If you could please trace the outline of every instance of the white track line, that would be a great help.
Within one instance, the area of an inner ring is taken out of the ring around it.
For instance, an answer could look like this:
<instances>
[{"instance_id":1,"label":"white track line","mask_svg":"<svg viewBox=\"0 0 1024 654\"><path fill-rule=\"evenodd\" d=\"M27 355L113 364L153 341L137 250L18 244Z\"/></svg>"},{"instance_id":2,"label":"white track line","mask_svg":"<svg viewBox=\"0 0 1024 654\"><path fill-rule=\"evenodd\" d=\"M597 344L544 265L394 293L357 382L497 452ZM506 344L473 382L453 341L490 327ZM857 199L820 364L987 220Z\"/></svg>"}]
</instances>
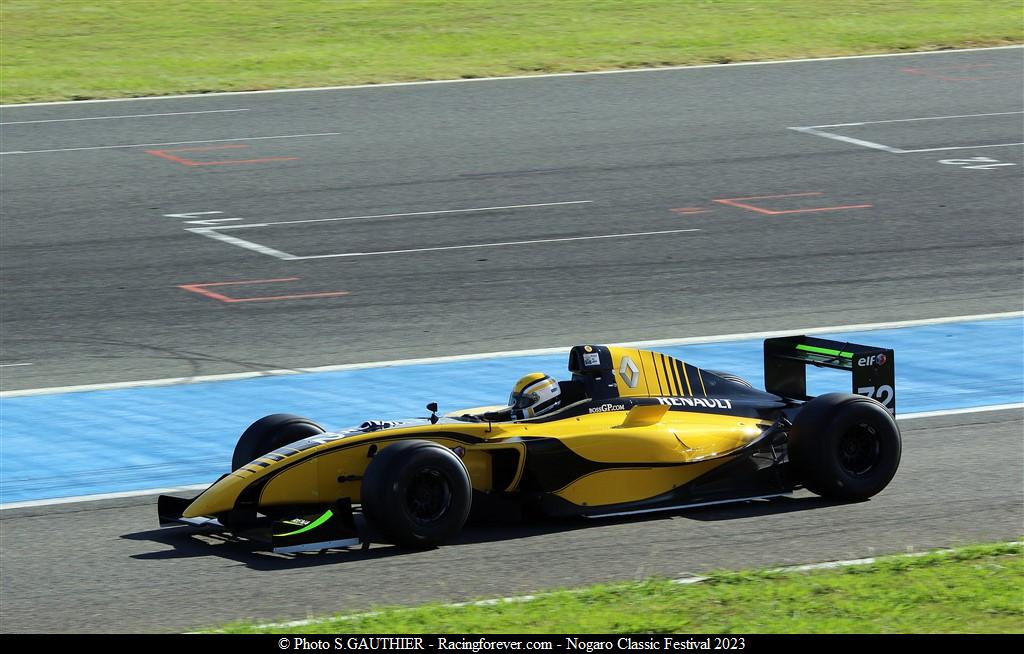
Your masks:
<instances>
[{"instance_id":1,"label":"white track line","mask_svg":"<svg viewBox=\"0 0 1024 654\"><path fill-rule=\"evenodd\" d=\"M788 129L799 132L825 138L844 142L860 146L884 151L896 154L901 154L906 152L902 149L861 139L832 133L819 130L812 127L789 127Z\"/></svg>"},{"instance_id":2,"label":"white track line","mask_svg":"<svg viewBox=\"0 0 1024 654\"><path fill-rule=\"evenodd\" d=\"M386 218L457 214L583 204L591 203L594 201L564 201L560 202L539 203L431 211L383 214L284 221L230 225L219 225L208 227L186 228L187 231L286 261L343 257L367 256L458 249L550 242L551 241L527 241L512 243L483 244L387 251L301 256L284 252L256 242L224 234L221 230L232 230L269 227L283 225L345 221ZM552 239L556 240L574 240L572 239ZM698 230L679 230L683 231L700 231Z\"/></svg>"},{"instance_id":3,"label":"white track line","mask_svg":"<svg viewBox=\"0 0 1024 654\"><path fill-rule=\"evenodd\" d=\"M0 108L10 108L112 102L134 102L138 101L247 95L365 89L461 83L471 83L583 76L711 69L851 60L931 55L937 55L1017 49L1024 47L1020 45L925 51L810 58L695 65L689 65L582 72L576 72L442 80L432 80L405 82L282 89L175 95L69 101L45 102L0 105Z\"/></svg>"},{"instance_id":4,"label":"white track line","mask_svg":"<svg viewBox=\"0 0 1024 654\"><path fill-rule=\"evenodd\" d=\"M282 260L294 260L302 258L297 256L262 244L221 233L214 227L197 227L185 229L189 232L223 242L227 244L250 250Z\"/></svg>"},{"instance_id":5,"label":"white track line","mask_svg":"<svg viewBox=\"0 0 1024 654\"><path fill-rule=\"evenodd\" d=\"M953 146L919 149L904 149L856 138L824 131L808 127L789 127L788 129L820 137L896 154L900 154L958 150L1019 146L1024 144L1020 142L1012 143L963 146Z\"/></svg>"},{"instance_id":6,"label":"white track line","mask_svg":"<svg viewBox=\"0 0 1024 654\"><path fill-rule=\"evenodd\" d=\"M0 364L0 368L5 367L12 367L29 366L34 365L31 363L12 363L8 364Z\"/></svg>"},{"instance_id":7,"label":"white track line","mask_svg":"<svg viewBox=\"0 0 1024 654\"><path fill-rule=\"evenodd\" d=\"M839 568L872 564L877 562L881 559L906 558L915 558L935 554L952 553L952 548L932 551L915 552L898 555L891 555L880 557L868 557L859 559L834 561L811 564L798 565L769 569L765 572L774 573L788 573L835 569ZM706 581L710 577L697 576L674 579L671 583L685 585ZM1009 541L1001 544L1016 547L1024 547L1024 541Z\"/></svg>"},{"instance_id":8,"label":"white track line","mask_svg":"<svg viewBox=\"0 0 1024 654\"><path fill-rule=\"evenodd\" d=\"M1018 409L1024 408L1024 402L1019 403L1013 403L966 408L941 410L909 413L897 415L897 419L901 421L953 415L958 415L996 411Z\"/></svg>"},{"instance_id":9,"label":"white track line","mask_svg":"<svg viewBox=\"0 0 1024 654\"><path fill-rule=\"evenodd\" d=\"M813 128L824 128L854 126L860 126L872 124L877 124L921 121L978 117L1009 115L1022 114L1024 111L1010 111L1006 112L982 113L975 114L938 116L884 120L869 121L809 126Z\"/></svg>"},{"instance_id":10,"label":"white track line","mask_svg":"<svg viewBox=\"0 0 1024 654\"><path fill-rule=\"evenodd\" d=\"M211 485L208 483L202 484L119 492L46 499L14 502L0 504L0 510L27 508L85 502L90 502L113 499L131 498L150 495L188 493L204 490Z\"/></svg>"},{"instance_id":11,"label":"white track line","mask_svg":"<svg viewBox=\"0 0 1024 654\"><path fill-rule=\"evenodd\" d=\"M791 335L811 335L836 332L874 331L887 329L990 320L1017 318L1024 317L1024 311L1006 312L899 321L843 325L791 330L781 330L729 335L640 341L622 345L630 347L649 347L683 345L710 343L738 340L756 340Z\"/></svg>"},{"instance_id":12,"label":"white track line","mask_svg":"<svg viewBox=\"0 0 1024 654\"><path fill-rule=\"evenodd\" d=\"M957 146L943 147L919 149L903 150L902 153L914 153L931 152L955 150L963 150L970 149L970 150L986 148L1009 147L1024 145L1024 142L1018 142L1014 143L994 144L965 146Z\"/></svg>"},{"instance_id":13,"label":"white track line","mask_svg":"<svg viewBox=\"0 0 1024 654\"><path fill-rule=\"evenodd\" d=\"M8 125L33 124L101 120L107 120L133 118L142 118L204 114L243 112L251 110L247 108L241 108L237 109L232 109L178 112L143 114L88 117L54 119L0 122L0 126Z\"/></svg>"},{"instance_id":14,"label":"white track line","mask_svg":"<svg viewBox=\"0 0 1024 654\"><path fill-rule=\"evenodd\" d=\"M812 135L897 154L945 151L952 150L1006 147L1024 145L1024 143L1015 143L993 144L966 146L954 146L918 149L905 149L829 132L823 130L837 127L862 126L877 124L926 121L1023 114L1024 111L1001 112L912 118L855 122L824 125L789 127L787 129Z\"/></svg>"},{"instance_id":15,"label":"white track line","mask_svg":"<svg viewBox=\"0 0 1024 654\"><path fill-rule=\"evenodd\" d=\"M0 152L0 155L13 155L47 153L132 148L209 143L245 141L315 137L340 135L340 132L330 132L328 133L294 134L286 135L260 136L222 139L215 139L169 142L111 145L82 147L20 151L12 151Z\"/></svg>"},{"instance_id":16,"label":"white track line","mask_svg":"<svg viewBox=\"0 0 1024 654\"><path fill-rule=\"evenodd\" d=\"M344 253L302 256L293 257L294 260L304 260L403 254L456 250L514 246L603 239L627 238L671 234L698 232L703 230L695 228L633 233L621 233L587 236L570 237L473 244L392 250L388 251L379 251Z\"/></svg>"},{"instance_id":17,"label":"white track line","mask_svg":"<svg viewBox=\"0 0 1024 654\"><path fill-rule=\"evenodd\" d=\"M260 223L251 223L236 225L215 226L217 230L255 228L283 225L345 221L384 218L422 216L491 211L531 208L585 204L595 202L588 200L586 201L567 201L484 207L413 212L338 217L314 219L306 219Z\"/></svg>"},{"instance_id":18,"label":"white track line","mask_svg":"<svg viewBox=\"0 0 1024 654\"><path fill-rule=\"evenodd\" d=\"M565 354L571 346L554 347L423 358L331 365L297 369L279 369L189 377L184 377L16 390L0 392L0 399L5 398L117 389L149 387L237 380L271 376L406 366L553 354ZM909 327L1024 317L1024 311L981 314L925 319L843 325L802 329L794 329L695 337L627 342L609 345L644 348L664 346L691 345L735 341L755 340L794 335L811 335L836 332L871 331Z\"/></svg>"}]
</instances>

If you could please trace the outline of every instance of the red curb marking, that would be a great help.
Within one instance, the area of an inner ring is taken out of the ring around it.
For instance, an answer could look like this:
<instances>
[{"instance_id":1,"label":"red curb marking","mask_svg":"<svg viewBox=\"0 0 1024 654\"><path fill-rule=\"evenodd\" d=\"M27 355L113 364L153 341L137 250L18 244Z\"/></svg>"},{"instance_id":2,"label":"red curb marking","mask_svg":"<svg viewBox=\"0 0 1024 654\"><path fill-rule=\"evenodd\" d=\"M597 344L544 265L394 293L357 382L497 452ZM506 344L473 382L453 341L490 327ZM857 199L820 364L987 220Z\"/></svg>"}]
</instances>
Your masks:
<instances>
[{"instance_id":1,"label":"red curb marking","mask_svg":"<svg viewBox=\"0 0 1024 654\"><path fill-rule=\"evenodd\" d=\"M869 208L874 206L870 204L846 205L784 210L772 210L745 203L740 201L747 200L772 199L777 198L815 196L822 196L821 192L798 193L762 196L755 196L736 198L715 199L711 201L768 215L778 215L802 213L832 211L861 208Z\"/></svg>"},{"instance_id":2,"label":"red curb marking","mask_svg":"<svg viewBox=\"0 0 1024 654\"><path fill-rule=\"evenodd\" d=\"M210 287L240 285L274 283L296 281L302 279L297 277L260 280L238 281L179 285L178 288L205 296L226 303L269 301L310 298L343 296L348 295L349 291L343 291L312 293L307 293L273 296L264 296L245 298L237 298L224 295L207 289Z\"/></svg>"},{"instance_id":3,"label":"red curb marking","mask_svg":"<svg viewBox=\"0 0 1024 654\"><path fill-rule=\"evenodd\" d=\"M680 207L669 209L673 212L682 215L688 215L700 213L709 212L713 209L705 209L698 207Z\"/></svg>"},{"instance_id":4,"label":"red curb marking","mask_svg":"<svg viewBox=\"0 0 1024 654\"><path fill-rule=\"evenodd\" d=\"M190 152L246 148L250 145L240 144L208 146L158 150L145 150L146 153L169 160L173 162L188 166L201 166L247 164L261 163L273 161L280 161L295 160L299 157L269 157L253 159L233 160L198 161L176 156L169 153L180 152Z\"/></svg>"}]
</instances>

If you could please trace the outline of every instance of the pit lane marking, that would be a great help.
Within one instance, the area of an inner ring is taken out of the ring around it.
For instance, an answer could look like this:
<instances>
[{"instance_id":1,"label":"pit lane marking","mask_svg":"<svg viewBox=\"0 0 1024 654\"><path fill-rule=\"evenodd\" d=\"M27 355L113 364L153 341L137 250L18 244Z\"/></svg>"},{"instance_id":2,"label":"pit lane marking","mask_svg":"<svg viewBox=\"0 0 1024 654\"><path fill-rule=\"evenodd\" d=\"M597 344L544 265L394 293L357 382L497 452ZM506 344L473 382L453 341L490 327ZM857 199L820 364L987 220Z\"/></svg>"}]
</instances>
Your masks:
<instances>
[{"instance_id":1,"label":"pit lane marking","mask_svg":"<svg viewBox=\"0 0 1024 654\"><path fill-rule=\"evenodd\" d=\"M288 300L313 298L336 297L350 295L348 291L320 292L291 294L272 296L261 296L238 298L209 290L210 287L239 286L258 284L281 283L299 281L298 277L240 281L234 281L178 285L181 289L208 297L224 303L233 303Z\"/></svg>"},{"instance_id":2,"label":"pit lane marking","mask_svg":"<svg viewBox=\"0 0 1024 654\"><path fill-rule=\"evenodd\" d=\"M199 212L172 214L164 214L164 217L177 218L184 220L187 224L202 225L215 225L226 222L241 221L241 218L198 219L199 216L223 214L223 211L203 211Z\"/></svg>"},{"instance_id":3,"label":"pit lane marking","mask_svg":"<svg viewBox=\"0 0 1024 654\"><path fill-rule=\"evenodd\" d=\"M754 196L735 198L713 199L713 202L757 212L766 215L780 215L845 210L863 208L873 208L872 204L845 205L783 210L771 210L742 201L750 200L771 199L794 197L822 196L823 192L803 192L786 194L762 196Z\"/></svg>"},{"instance_id":4,"label":"pit lane marking","mask_svg":"<svg viewBox=\"0 0 1024 654\"><path fill-rule=\"evenodd\" d=\"M529 208L571 205L593 203L593 201L568 201L499 206L414 212L354 216L269 222L265 223L255 223L219 228L220 229L275 226L280 225L344 221L367 219L449 214ZM187 214L164 214L171 218ZM221 212L200 212L195 215Z\"/></svg>"},{"instance_id":5,"label":"pit lane marking","mask_svg":"<svg viewBox=\"0 0 1024 654\"><path fill-rule=\"evenodd\" d=\"M962 159L947 159L938 161L939 164L952 165L967 169L987 170L1000 167L1015 166L1018 164L1006 162L1000 162L999 160L986 157L971 157Z\"/></svg>"},{"instance_id":6,"label":"pit lane marking","mask_svg":"<svg viewBox=\"0 0 1024 654\"><path fill-rule=\"evenodd\" d=\"M670 211L676 213L680 215L690 215L709 212L714 211L711 209L707 209L699 207L679 207L677 208L671 208Z\"/></svg>"},{"instance_id":7,"label":"pit lane marking","mask_svg":"<svg viewBox=\"0 0 1024 654\"><path fill-rule=\"evenodd\" d=\"M1024 142L1017 142L1013 143L995 144L969 146L958 146L904 150L903 153L914 153L931 152L953 150L969 150L987 148L1008 147L1024 145Z\"/></svg>"},{"instance_id":8,"label":"pit lane marking","mask_svg":"<svg viewBox=\"0 0 1024 654\"><path fill-rule=\"evenodd\" d=\"M624 233L588 236L503 242L422 248L381 251L302 256L293 258L299 260L383 255L393 254L416 253L451 250L509 246L601 239L636 237L702 231L691 227L690 229L683 229L630 233Z\"/></svg>"},{"instance_id":9,"label":"pit lane marking","mask_svg":"<svg viewBox=\"0 0 1024 654\"><path fill-rule=\"evenodd\" d=\"M861 126L871 124L877 124L907 122L913 122L929 120L936 120L977 117L1008 115L1024 113L1024 111L1008 111L1006 112L999 112L938 116L897 119L882 120L820 125L812 126L817 128L832 127L855 126ZM789 129L800 129L795 127Z\"/></svg>"},{"instance_id":10,"label":"pit lane marking","mask_svg":"<svg viewBox=\"0 0 1024 654\"><path fill-rule=\"evenodd\" d=\"M364 256L432 251L436 250L493 247L500 245L515 245L531 243L554 242L560 240L578 240L590 238L608 238L618 235L613 235L488 244L473 244L469 245L362 253L346 253L323 255L302 256L289 253L255 242L225 234L221 230L269 227L273 226L386 218L468 213L588 204L594 201L568 201L442 210L309 219L203 227L187 228L187 231L287 261L341 257ZM194 214L164 214L171 217L217 213L222 212L199 212ZM673 230L677 231L700 231L698 230Z\"/></svg>"},{"instance_id":11,"label":"pit lane marking","mask_svg":"<svg viewBox=\"0 0 1024 654\"><path fill-rule=\"evenodd\" d=\"M221 233L213 227L197 227L195 228L187 228L186 231L208 237L228 244L247 249L283 260L294 260L299 258L289 253L256 243Z\"/></svg>"},{"instance_id":12,"label":"pit lane marking","mask_svg":"<svg viewBox=\"0 0 1024 654\"><path fill-rule=\"evenodd\" d=\"M198 161L178 156L172 153L187 152L202 152L214 150L239 149L249 148L249 144L227 144L220 145L154 150L146 150L145 153L171 161L178 164L192 167L197 166L231 165L264 163L268 162L298 160L296 156L284 156L266 157L251 159L226 159L203 161Z\"/></svg>"}]
</instances>

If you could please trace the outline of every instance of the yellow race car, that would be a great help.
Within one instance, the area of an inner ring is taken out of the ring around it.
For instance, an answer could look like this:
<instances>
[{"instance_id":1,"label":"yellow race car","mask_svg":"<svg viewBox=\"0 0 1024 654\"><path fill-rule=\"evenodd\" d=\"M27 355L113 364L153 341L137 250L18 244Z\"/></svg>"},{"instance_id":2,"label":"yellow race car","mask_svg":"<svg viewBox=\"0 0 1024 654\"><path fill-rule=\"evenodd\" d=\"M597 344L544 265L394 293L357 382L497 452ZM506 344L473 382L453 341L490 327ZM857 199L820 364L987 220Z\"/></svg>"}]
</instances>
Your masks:
<instances>
[{"instance_id":1,"label":"yellow race car","mask_svg":"<svg viewBox=\"0 0 1024 654\"><path fill-rule=\"evenodd\" d=\"M824 496L849 501L865 500L884 489L896 472L901 457L901 438L895 419L894 351L801 336L765 340L765 392L734 375L704 369L650 350L592 345L573 346L569 354L570 380L559 381L537 372L517 381L507 405L469 409L438 416L436 403L429 404L430 417L373 422L331 433L307 418L278 413L258 420L241 435L234 453L232 469L195 498L159 497L158 509L161 525L182 524L225 531L279 552L316 551L385 541L409 547L433 547L455 538L470 516L615 516L780 496L802 487ZM810 398L805 390L807 365L851 371L853 393L831 393Z\"/></svg>"}]
</instances>

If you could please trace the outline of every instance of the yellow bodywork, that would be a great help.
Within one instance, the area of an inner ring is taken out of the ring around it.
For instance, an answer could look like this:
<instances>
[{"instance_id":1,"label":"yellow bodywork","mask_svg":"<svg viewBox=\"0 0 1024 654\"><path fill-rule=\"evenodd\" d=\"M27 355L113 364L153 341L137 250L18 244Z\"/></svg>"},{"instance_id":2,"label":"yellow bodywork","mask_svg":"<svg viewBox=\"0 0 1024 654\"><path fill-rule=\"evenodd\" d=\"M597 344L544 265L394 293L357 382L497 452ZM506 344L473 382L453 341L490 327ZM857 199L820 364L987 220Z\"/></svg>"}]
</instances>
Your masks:
<instances>
[{"instance_id":1,"label":"yellow bodywork","mask_svg":"<svg viewBox=\"0 0 1024 654\"><path fill-rule=\"evenodd\" d=\"M555 439L574 454L590 462L615 466L588 472L550 492L580 507L590 507L635 502L658 496L690 482L734 458L728 455L755 441L768 425L757 419L693 411L670 411L668 406L646 404L623 410L613 405L587 414L556 419L557 413L540 420L500 423L448 422L410 426L344 436L325 434L320 444L289 454L287 447L276 452L287 456L282 460L265 457L227 475L200 495L183 514L186 518L221 514L232 509L241 493L266 477L270 477L259 492L258 505L327 504L346 497L359 504L361 479L371 459L371 451L402 440L419 439L430 440L460 452L476 491L516 492L532 461L527 442L533 439ZM612 349L636 364L636 373L620 358L616 358L616 370L622 365L634 387L621 383L620 390L630 389L637 395L686 395L701 381L678 376L679 367L662 366L664 356L638 350ZM502 488L494 488L494 454L503 450L518 462L513 475L502 474Z\"/></svg>"},{"instance_id":2,"label":"yellow bodywork","mask_svg":"<svg viewBox=\"0 0 1024 654\"><path fill-rule=\"evenodd\" d=\"M667 355L652 351L631 348L609 347L619 391L621 397L690 396L702 397L707 395L700 369Z\"/></svg>"}]
</instances>

